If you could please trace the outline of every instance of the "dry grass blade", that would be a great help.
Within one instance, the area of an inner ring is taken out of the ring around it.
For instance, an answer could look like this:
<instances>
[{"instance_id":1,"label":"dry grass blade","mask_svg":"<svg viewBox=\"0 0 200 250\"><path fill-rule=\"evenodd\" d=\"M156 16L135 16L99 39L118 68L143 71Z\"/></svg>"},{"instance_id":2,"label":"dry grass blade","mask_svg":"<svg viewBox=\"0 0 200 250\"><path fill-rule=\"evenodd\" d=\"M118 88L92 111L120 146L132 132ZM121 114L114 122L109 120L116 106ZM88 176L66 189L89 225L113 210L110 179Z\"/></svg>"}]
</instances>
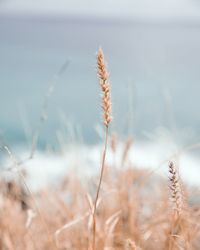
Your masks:
<instances>
[{"instance_id":1,"label":"dry grass blade","mask_svg":"<svg viewBox=\"0 0 200 250\"><path fill-rule=\"evenodd\" d=\"M111 225L109 224L112 224L113 221L118 217L119 217L122 211L120 210L118 211L109 217L106 221L106 225L107 227Z\"/></svg>"},{"instance_id":2,"label":"dry grass blade","mask_svg":"<svg viewBox=\"0 0 200 250\"><path fill-rule=\"evenodd\" d=\"M114 249L114 232L116 227L118 223L120 218L121 210L118 211L110 216L106 221L105 226L105 245L104 250L107 249Z\"/></svg>"},{"instance_id":3,"label":"dry grass blade","mask_svg":"<svg viewBox=\"0 0 200 250\"><path fill-rule=\"evenodd\" d=\"M136 245L134 241L130 239L127 239L125 245L125 249L128 250L137 250Z\"/></svg>"},{"instance_id":4,"label":"dry grass blade","mask_svg":"<svg viewBox=\"0 0 200 250\"><path fill-rule=\"evenodd\" d=\"M47 120L48 116L48 112L49 101L60 78L64 72L65 72L69 65L69 60L66 60L66 61L61 67L58 72L54 75L54 79L53 80L50 84L49 86L43 102L39 123L35 131L34 132L32 139L31 151L30 154L29 159L31 159L34 157L35 151L37 147L38 142L41 130L44 123Z\"/></svg>"},{"instance_id":5,"label":"dry grass blade","mask_svg":"<svg viewBox=\"0 0 200 250\"><path fill-rule=\"evenodd\" d=\"M79 223L85 219L89 216L89 212L85 213L85 214L86 215L80 216L69 222L60 228L56 230L55 234L56 242L57 247L58 245L58 238L61 232L63 232L63 231L68 229L72 227L73 226L74 226Z\"/></svg>"},{"instance_id":6,"label":"dry grass blade","mask_svg":"<svg viewBox=\"0 0 200 250\"><path fill-rule=\"evenodd\" d=\"M36 216L36 215L35 211L34 213L32 209L28 209L27 212L27 216L26 225L25 223L26 228L29 228L33 220Z\"/></svg>"}]
</instances>

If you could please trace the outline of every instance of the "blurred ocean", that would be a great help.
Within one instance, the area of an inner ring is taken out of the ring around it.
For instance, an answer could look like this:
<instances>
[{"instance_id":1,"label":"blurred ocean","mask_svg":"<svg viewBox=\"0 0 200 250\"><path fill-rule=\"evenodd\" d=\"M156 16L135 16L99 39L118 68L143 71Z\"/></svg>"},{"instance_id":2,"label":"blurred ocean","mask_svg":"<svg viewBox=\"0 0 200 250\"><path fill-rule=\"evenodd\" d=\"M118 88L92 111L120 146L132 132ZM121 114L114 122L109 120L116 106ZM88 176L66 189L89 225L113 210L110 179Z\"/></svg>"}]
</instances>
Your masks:
<instances>
[{"instance_id":1,"label":"blurred ocean","mask_svg":"<svg viewBox=\"0 0 200 250\"><path fill-rule=\"evenodd\" d=\"M200 23L165 23L113 20L83 19L68 18L59 20L55 18L49 19L0 16L0 133L2 140L12 145L27 143L37 126L43 101L49 85L54 81L54 76L66 61L70 62L66 71L57 81L55 90L49 101L48 112L48 118L41 132L40 145L57 145L57 132L65 130L66 140L81 140L87 143L96 143L99 138L95 128L100 121L99 88L96 76L95 54L99 46L103 47L108 62L113 92L113 101L114 117L113 130L125 135L132 134L141 141L160 133L173 137L175 141L185 144L199 141L200 123L199 108L200 86L200 72L199 67L200 59Z\"/></svg>"},{"instance_id":2,"label":"blurred ocean","mask_svg":"<svg viewBox=\"0 0 200 250\"><path fill-rule=\"evenodd\" d=\"M171 23L165 23L117 20L79 19L74 18L58 19L54 18L50 19L15 17L11 18L0 16L0 132L1 144L7 144L15 148L24 148L20 152L21 159L26 158L29 153L33 134L37 129L43 104L48 91L49 87L55 84L55 89L45 106L48 116L41 129L38 144L39 149L53 149L63 146L63 156L37 152L37 157L27 163L31 177L32 186L37 187L46 180L63 174L67 166L72 168L79 165L89 166L89 174L97 168L101 151L98 145L91 148L88 144L96 144L101 140L100 115L100 101L98 81L96 75L95 54L99 46L103 47L109 66L113 95L114 120L112 130L124 136L132 135L134 139L134 147L131 151L130 158L137 165L159 170L167 176L167 160L182 147L199 142L200 126L199 106L200 90L200 24L183 22ZM199 184L199 144L188 148L181 155L182 177L190 183ZM70 64L60 77L56 77L57 72L62 68L66 61ZM78 149L65 146L76 142ZM3 164L9 167L10 159ZM87 145L82 147L83 143Z\"/></svg>"}]
</instances>

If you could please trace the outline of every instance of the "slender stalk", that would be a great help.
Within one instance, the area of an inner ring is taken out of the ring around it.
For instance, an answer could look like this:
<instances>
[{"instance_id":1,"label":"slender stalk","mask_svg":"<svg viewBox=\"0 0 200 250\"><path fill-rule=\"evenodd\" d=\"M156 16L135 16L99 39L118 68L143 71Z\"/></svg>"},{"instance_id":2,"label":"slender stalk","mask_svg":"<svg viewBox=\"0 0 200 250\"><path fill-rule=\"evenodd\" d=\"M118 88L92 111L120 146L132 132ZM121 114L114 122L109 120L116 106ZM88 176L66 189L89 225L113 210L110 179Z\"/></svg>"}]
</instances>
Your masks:
<instances>
[{"instance_id":1,"label":"slender stalk","mask_svg":"<svg viewBox=\"0 0 200 250\"><path fill-rule=\"evenodd\" d=\"M108 83L108 78L109 74L108 73L103 51L100 47L97 54L97 69L102 96L102 105L101 103L103 114L103 121L105 128L105 144L103 153L102 158L101 171L95 199L94 202L92 214L93 218L92 237L93 235L92 242L92 250L96 250L96 219L97 205L103 177L104 173L107 148L108 140L108 127L111 121L112 121L111 109L111 87L109 81Z\"/></svg>"},{"instance_id":2,"label":"slender stalk","mask_svg":"<svg viewBox=\"0 0 200 250\"><path fill-rule=\"evenodd\" d=\"M104 173L105 166L105 162L107 150L108 140L108 126L106 126L105 133L105 142L103 154L102 159L101 170L100 175L99 182L95 199L94 203L93 220L93 232L92 249L95 250L96 248L96 218L97 204L101 187L103 177Z\"/></svg>"}]
</instances>

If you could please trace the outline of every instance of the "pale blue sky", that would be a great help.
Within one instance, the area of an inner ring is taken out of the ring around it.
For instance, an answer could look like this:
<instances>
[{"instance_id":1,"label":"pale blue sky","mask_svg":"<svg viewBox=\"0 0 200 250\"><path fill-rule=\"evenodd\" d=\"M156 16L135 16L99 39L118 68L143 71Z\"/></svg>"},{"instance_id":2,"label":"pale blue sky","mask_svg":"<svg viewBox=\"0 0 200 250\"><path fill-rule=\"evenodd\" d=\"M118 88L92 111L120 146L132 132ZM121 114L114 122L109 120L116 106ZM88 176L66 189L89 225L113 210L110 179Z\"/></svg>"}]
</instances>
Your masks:
<instances>
[{"instance_id":1,"label":"pale blue sky","mask_svg":"<svg viewBox=\"0 0 200 250\"><path fill-rule=\"evenodd\" d=\"M200 9L198 0L100 0L102 1L96 0L2 0L0 7L0 13L19 14L25 14L58 15L76 15L89 16L112 17L139 18L150 18L185 19L200 20Z\"/></svg>"}]
</instances>

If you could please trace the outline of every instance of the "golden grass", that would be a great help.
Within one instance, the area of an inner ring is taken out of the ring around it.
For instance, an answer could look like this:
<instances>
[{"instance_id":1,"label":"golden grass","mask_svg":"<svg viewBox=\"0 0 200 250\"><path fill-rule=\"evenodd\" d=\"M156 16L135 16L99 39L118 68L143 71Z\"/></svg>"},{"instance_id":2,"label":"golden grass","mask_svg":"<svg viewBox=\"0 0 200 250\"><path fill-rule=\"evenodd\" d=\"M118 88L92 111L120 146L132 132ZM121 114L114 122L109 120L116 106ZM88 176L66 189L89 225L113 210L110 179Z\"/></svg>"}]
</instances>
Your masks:
<instances>
[{"instance_id":1,"label":"golden grass","mask_svg":"<svg viewBox=\"0 0 200 250\"><path fill-rule=\"evenodd\" d=\"M187 213L181 212L178 218L174 215L174 209L170 200L172 198L167 186L167 181L155 175L147 176L146 170L140 170L133 166L129 168L113 171L113 166L107 166L101 191L101 196L97 207L96 220L96 233L95 231L96 242L95 246L97 250L106 249L135 249L152 250L169 249L173 250L178 249L199 249L200 239L200 205L188 205ZM19 183L11 182L1 182L0 216L0 249L30 250L35 249L46 249L50 250L57 249L90 249L93 238L92 231L93 218L91 212L93 204L92 197L95 197L95 190L99 180L94 177L92 181L79 179L71 173L67 175L56 189L52 187L33 194L37 205L37 209L32 198ZM47 225L49 233L45 230Z\"/></svg>"},{"instance_id":2,"label":"golden grass","mask_svg":"<svg viewBox=\"0 0 200 250\"><path fill-rule=\"evenodd\" d=\"M131 165L127 160L132 141L131 137L126 141L120 162L121 166L116 167L116 161L110 167L106 162L106 155L108 143L108 128L111 121L111 89L108 80L108 73L102 49L97 53L97 66L102 94L103 119L105 127L105 145L103 153L100 177L93 177L93 179L80 179L70 172L56 187L48 187L35 193L31 192L21 171L16 161L18 173L18 181L0 181L0 250L52 250L56 249L65 250L162 250L200 250L200 205L197 200L195 204L188 201L195 194L183 184L175 164L170 161L169 166L169 182L153 173L149 174L149 170L143 170ZM114 160L116 158L118 143L116 136L112 136L110 142L111 152ZM6 151L12 156L11 151Z\"/></svg>"},{"instance_id":3,"label":"golden grass","mask_svg":"<svg viewBox=\"0 0 200 250\"><path fill-rule=\"evenodd\" d=\"M99 198L100 190L103 178L105 166L106 155L107 151L108 137L108 128L111 121L111 87L109 82L108 81L108 74L107 67L105 62L103 50L100 48L97 54L97 70L100 82L101 89L102 93L102 105L104 121L105 129L105 144L102 158L101 173L100 171L99 183L97 189L96 196L94 202L94 206L92 203L92 209L91 209L93 221L93 235L92 244L90 248L93 250L96 250L96 219L97 205Z\"/></svg>"},{"instance_id":4,"label":"golden grass","mask_svg":"<svg viewBox=\"0 0 200 250\"><path fill-rule=\"evenodd\" d=\"M107 128L112 119L111 112L111 88L108 77L109 75L107 69L106 62L105 62L103 50L100 48L97 54L97 70L100 82L100 84L102 92L102 100L103 118L104 124Z\"/></svg>"}]
</instances>

